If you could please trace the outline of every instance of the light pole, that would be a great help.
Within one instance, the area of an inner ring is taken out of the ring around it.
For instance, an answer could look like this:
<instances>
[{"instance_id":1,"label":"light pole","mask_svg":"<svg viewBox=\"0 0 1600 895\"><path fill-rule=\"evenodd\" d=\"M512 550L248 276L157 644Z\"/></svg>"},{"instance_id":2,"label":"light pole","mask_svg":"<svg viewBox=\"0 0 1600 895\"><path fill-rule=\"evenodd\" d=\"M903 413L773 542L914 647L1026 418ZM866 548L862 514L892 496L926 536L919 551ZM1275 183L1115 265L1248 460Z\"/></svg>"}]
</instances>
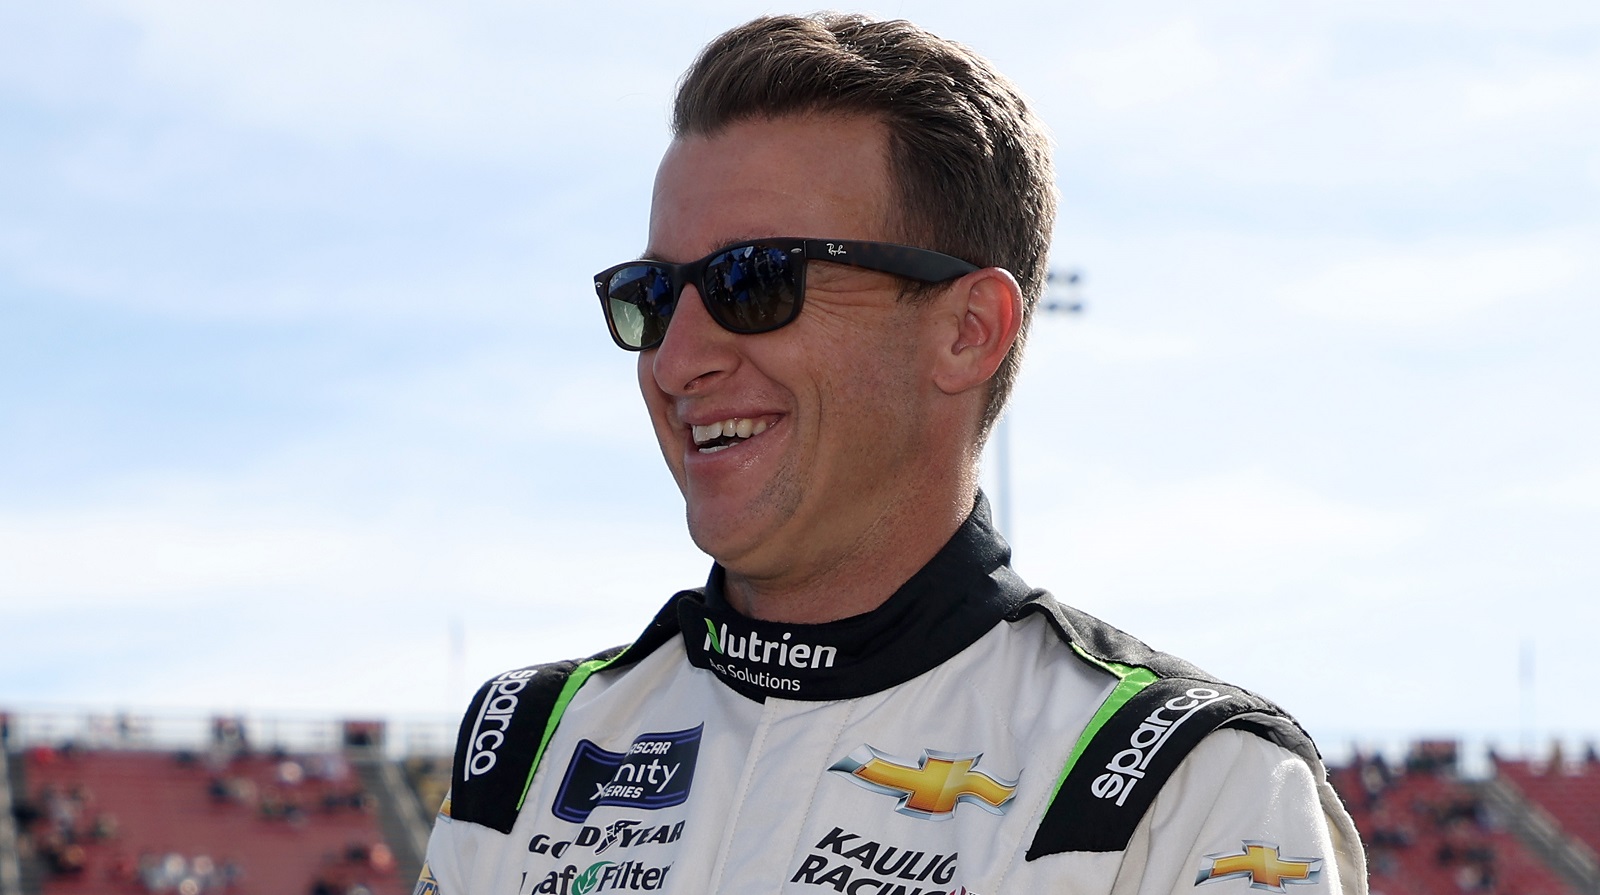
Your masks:
<instances>
[{"instance_id":1,"label":"light pole","mask_svg":"<svg viewBox=\"0 0 1600 895\"><path fill-rule=\"evenodd\" d=\"M1009 540L1014 539L1013 513L1010 460L1010 415L1009 410L997 421L996 442L996 461L998 484L999 512L997 521L1002 535ZM1050 270L1047 276L1045 293L1036 307L1035 314L1074 314L1083 312L1084 305L1078 292L1083 277L1078 270Z\"/></svg>"}]
</instances>

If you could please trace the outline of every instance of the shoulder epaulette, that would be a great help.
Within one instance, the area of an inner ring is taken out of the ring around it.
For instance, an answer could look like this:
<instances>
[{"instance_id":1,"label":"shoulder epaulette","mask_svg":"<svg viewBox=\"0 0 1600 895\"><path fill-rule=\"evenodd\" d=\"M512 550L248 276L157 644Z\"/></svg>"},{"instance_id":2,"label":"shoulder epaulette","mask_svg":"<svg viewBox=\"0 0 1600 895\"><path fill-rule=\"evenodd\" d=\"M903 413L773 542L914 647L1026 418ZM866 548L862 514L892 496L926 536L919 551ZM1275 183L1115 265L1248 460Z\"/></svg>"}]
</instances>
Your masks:
<instances>
[{"instance_id":1,"label":"shoulder epaulette","mask_svg":"<svg viewBox=\"0 0 1600 895\"><path fill-rule=\"evenodd\" d=\"M505 672L479 687L461 723L453 761L448 813L452 820L472 822L510 834L542 757L569 703L590 676L600 671L632 664L677 635L676 606L681 593L664 607L639 639L630 646L609 649L586 659L555 662Z\"/></svg>"},{"instance_id":2,"label":"shoulder epaulette","mask_svg":"<svg viewBox=\"0 0 1600 895\"><path fill-rule=\"evenodd\" d=\"M1160 790L1191 750L1207 735L1220 728L1235 728L1260 736L1306 758L1316 768L1321 760L1309 737L1290 716L1269 700L1222 682L1180 659L1157 651L1112 626L1062 604L1040 591L1012 617L1038 613L1046 616L1079 658L1115 676L1119 681L1082 733L1057 781L1057 788L1026 855L1028 861L1063 852L1107 852L1124 850Z\"/></svg>"},{"instance_id":3,"label":"shoulder epaulette","mask_svg":"<svg viewBox=\"0 0 1600 895\"><path fill-rule=\"evenodd\" d=\"M505 672L480 686L462 721L453 762L449 814L453 820L474 822L509 834L520 810L523 794L565 703L588 676L622 652L620 648L583 661L562 661Z\"/></svg>"}]
</instances>

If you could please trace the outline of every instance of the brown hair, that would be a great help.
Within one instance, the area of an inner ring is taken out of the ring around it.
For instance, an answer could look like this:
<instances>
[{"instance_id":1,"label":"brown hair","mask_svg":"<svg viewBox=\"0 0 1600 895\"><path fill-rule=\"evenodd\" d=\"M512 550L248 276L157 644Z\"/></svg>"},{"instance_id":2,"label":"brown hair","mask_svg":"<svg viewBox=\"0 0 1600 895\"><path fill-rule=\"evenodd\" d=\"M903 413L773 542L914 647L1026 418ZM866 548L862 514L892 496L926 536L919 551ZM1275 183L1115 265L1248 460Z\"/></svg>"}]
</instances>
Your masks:
<instances>
[{"instance_id":1,"label":"brown hair","mask_svg":"<svg viewBox=\"0 0 1600 895\"><path fill-rule=\"evenodd\" d=\"M996 266L1012 271L1023 291L1023 319L1017 339L992 381L979 436L985 439L1004 406L1016 378L1032 312L1043 289L1057 198L1049 139L1017 88L974 51L901 20L876 21L858 15L819 13L808 16L767 16L727 31L707 45L680 81L673 109L673 136L711 135L741 120L813 113L863 114L886 124L901 240L955 256L983 267ZM932 291L919 285L906 287L905 296L914 299Z\"/></svg>"}]
</instances>

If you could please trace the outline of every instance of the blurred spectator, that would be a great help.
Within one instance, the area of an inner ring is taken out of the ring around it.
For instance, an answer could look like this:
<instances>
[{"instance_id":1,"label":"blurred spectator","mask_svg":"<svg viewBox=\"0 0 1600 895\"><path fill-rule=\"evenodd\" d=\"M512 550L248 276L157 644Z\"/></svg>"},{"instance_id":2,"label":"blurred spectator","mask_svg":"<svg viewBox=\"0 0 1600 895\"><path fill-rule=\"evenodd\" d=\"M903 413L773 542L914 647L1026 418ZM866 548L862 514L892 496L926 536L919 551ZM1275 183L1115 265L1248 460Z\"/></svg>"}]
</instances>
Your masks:
<instances>
[{"instance_id":1,"label":"blurred spectator","mask_svg":"<svg viewBox=\"0 0 1600 895\"><path fill-rule=\"evenodd\" d=\"M94 762L108 761L149 768L148 761L170 762L175 754L140 756L117 748L80 753L73 748L37 747L28 758L44 780L34 791L16 793L12 805L20 834L19 848L30 866L51 877L77 877L82 891L154 895L220 895L239 890L245 871L237 860L210 857L160 843L152 848L148 837L139 837L144 816L123 804L127 795L106 779L106 797L118 813L99 809L92 791L80 781L86 776L99 782ZM207 825L229 813L226 823L235 830L264 822L302 829L313 825L308 808L340 813L371 810L374 804L340 754L280 755L276 762L242 755L223 760L218 771L215 753L204 756L214 769L209 775L199 766L201 756L191 753L175 767L161 763L159 773L192 785L184 804L198 807L200 824ZM371 883L393 884L397 867L393 853L382 842L355 840L335 850L325 870L309 874L299 863L288 886L272 884L272 890L315 888L344 895L370 895ZM354 828L347 819L336 819L317 835L324 841ZM316 837L294 839L315 850ZM128 781L127 771L118 771L120 781ZM282 878L281 866L269 875ZM224 723L222 738L231 737Z\"/></svg>"},{"instance_id":2,"label":"blurred spectator","mask_svg":"<svg viewBox=\"0 0 1600 895\"><path fill-rule=\"evenodd\" d=\"M1381 806L1373 812L1368 845L1375 849L1399 849L1408 848L1416 838L1408 823L1395 818L1388 806Z\"/></svg>"},{"instance_id":3,"label":"blurred spectator","mask_svg":"<svg viewBox=\"0 0 1600 895\"><path fill-rule=\"evenodd\" d=\"M1457 744L1452 740L1424 740L1413 744L1408 752L1406 763L1406 771L1413 773L1436 774L1442 772L1454 773L1457 765Z\"/></svg>"},{"instance_id":4,"label":"blurred spectator","mask_svg":"<svg viewBox=\"0 0 1600 895\"><path fill-rule=\"evenodd\" d=\"M119 830L119 824L115 815L108 812L99 812L95 816L90 832L91 838L97 841L104 841L116 838Z\"/></svg>"},{"instance_id":5,"label":"blurred spectator","mask_svg":"<svg viewBox=\"0 0 1600 895\"><path fill-rule=\"evenodd\" d=\"M1392 779L1388 767L1380 753L1370 760L1366 760L1358 755L1356 760L1360 782L1366 798L1366 807L1370 809L1377 805L1389 787Z\"/></svg>"},{"instance_id":6,"label":"blurred spectator","mask_svg":"<svg viewBox=\"0 0 1600 895\"><path fill-rule=\"evenodd\" d=\"M285 757L277 763L276 775L279 785L287 787L296 787L303 783L306 775L303 767L299 762Z\"/></svg>"},{"instance_id":7,"label":"blurred spectator","mask_svg":"<svg viewBox=\"0 0 1600 895\"><path fill-rule=\"evenodd\" d=\"M40 845L39 853L44 860L49 873L62 876L74 876L82 873L87 865L87 853L81 845L66 841L57 835L51 834L44 837Z\"/></svg>"},{"instance_id":8,"label":"blurred spectator","mask_svg":"<svg viewBox=\"0 0 1600 895\"><path fill-rule=\"evenodd\" d=\"M138 886L152 895L171 893L178 895L197 895L224 892L237 886L242 876L239 866L231 860L219 864L208 855L201 854L191 857L175 851L162 854L146 853L140 857L135 875Z\"/></svg>"},{"instance_id":9,"label":"blurred spectator","mask_svg":"<svg viewBox=\"0 0 1600 895\"><path fill-rule=\"evenodd\" d=\"M248 743L243 720L235 717L217 717L212 720L212 746L233 755L245 754L248 750Z\"/></svg>"}]
</instances>

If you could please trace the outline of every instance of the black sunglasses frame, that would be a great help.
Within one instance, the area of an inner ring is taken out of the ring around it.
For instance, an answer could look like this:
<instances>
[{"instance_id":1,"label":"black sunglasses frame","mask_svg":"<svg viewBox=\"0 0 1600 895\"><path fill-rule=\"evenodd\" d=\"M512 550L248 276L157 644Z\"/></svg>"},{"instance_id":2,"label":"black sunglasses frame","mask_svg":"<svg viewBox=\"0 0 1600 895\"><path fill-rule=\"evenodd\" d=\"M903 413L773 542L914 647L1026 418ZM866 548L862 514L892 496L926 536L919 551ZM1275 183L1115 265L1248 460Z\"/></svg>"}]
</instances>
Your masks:
<instances>
[{"instance_id":1,"label":"black sunglasses frame","mask_svg":"<svg viewBox=\"0 0 1600 895\"><path fill-rule=\"evenodd\" d=\"M638 260L616 265L595 275L594 283L613 341L626 351L642 351L656 348L664 338L667 325L685 286L693 282L710 317L726 330L744 335L774 331L798 319L804 301L806 261L818 260L854 266L928 283L941 283L980 270L978 266L946 254L900 244L852 240L826 240L786 237L745 241L725 246L698 260L678 264L654 260ZM792 276L796 291L790 313L772 323L751 329L728 319L708 295L710 291L704 277L708 269L724 255L746 248L777 249L792 261L802 261ZM609 293L611 280L618 272L637 267L651 268L665 273L671 292L660 337L647 344L632 346L620 336L612 313Z\"/></svg>"}]
</instances>

